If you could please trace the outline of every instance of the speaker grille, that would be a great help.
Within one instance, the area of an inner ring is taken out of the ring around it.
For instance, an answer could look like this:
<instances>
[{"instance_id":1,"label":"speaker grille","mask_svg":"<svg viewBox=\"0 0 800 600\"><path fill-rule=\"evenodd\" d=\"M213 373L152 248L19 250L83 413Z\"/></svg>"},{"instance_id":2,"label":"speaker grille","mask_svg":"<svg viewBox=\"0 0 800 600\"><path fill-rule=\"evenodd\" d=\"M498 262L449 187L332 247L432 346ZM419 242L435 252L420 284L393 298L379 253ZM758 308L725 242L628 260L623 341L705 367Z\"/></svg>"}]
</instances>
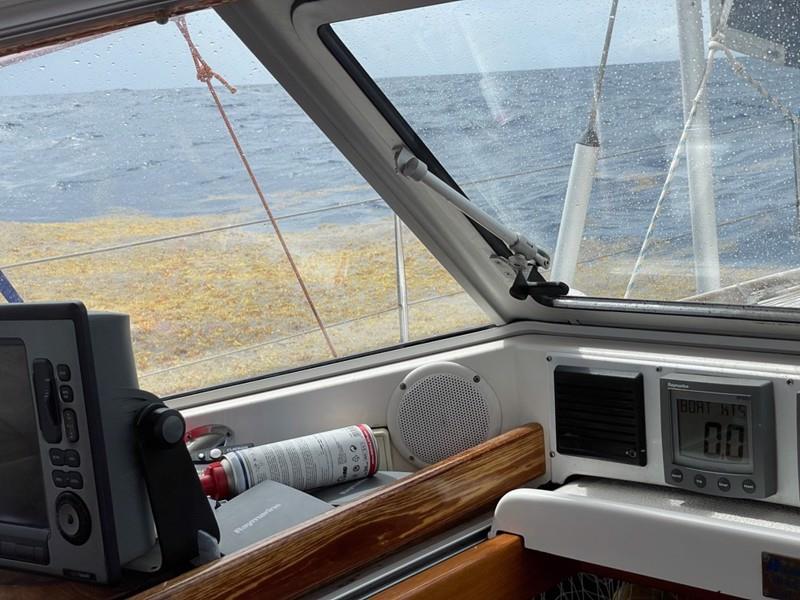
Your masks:
<instances>
[{"instance_id":1,"label":"speaker grille","mask_svg":"<svg viewBox=\"0 0 800 600\"><path fill-rule=\"evenodd\" d=\"M555 369L554 379L557 450L562 454L588 457L642 466L646 465L646 445L644 411L643 376L639 373L560 366Z\"/></svg>"},{"instance_id":2,"label":"speaker grille","mask_svg":"<svg viewBox=\"0 0 800 600\"><path fill-rule=\"evenodd\" d=\"M421 464L432 464L479 444L499 433L499 405L493 391L475 372L455 363L437 363L412 371L403 381L393 396L388 417L392 440L407 460Z\"/></svg>"}]
</instances>

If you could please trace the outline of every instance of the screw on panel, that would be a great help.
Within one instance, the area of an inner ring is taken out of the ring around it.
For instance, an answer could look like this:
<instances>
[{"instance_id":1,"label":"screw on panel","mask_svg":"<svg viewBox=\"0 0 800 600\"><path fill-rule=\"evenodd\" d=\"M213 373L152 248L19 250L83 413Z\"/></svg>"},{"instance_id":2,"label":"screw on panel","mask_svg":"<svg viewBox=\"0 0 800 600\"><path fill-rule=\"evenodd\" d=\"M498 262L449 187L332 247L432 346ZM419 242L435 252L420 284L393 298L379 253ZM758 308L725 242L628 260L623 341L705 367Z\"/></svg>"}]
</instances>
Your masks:
<instances>
[{"instance_id":1,"label":"screw on panel","mask_svg":"<svg viewBox=\"0 0 800 600\"><path fill-rule=\"evenodd\" d=\"M550 457L553 458L556 456L556 453L552 451L549 454Z\"/></svg>"},{"instance_id":2,"label":"screw on panel","mask_svg":"<svg viewBox=\"0 0 800 600\"><path fill-rule=\"evenodd\" d=\"M473 381L476 383L479 383L481 379L480 380L480 376L476 375L473 377Z\"/></svg>"},{"instance_id":3,"label":"screw on panel","mask_svg":"<svg viewBox=\"0 0 800 600\"><path fill-rule=\"evenodd\" d=\"M552 356L547 356L546 359L549 362L553 361L552 360Z\"/></svg>"},{"instance_id":4,"label":"screw on panel","mask_svg":"<svg viewBox=\"0 0 800 600\"><path fill-rule=\"evenodd\" d=\"M662 371L662 367L656 367L656 372L660 372Z\"/></svg>"},{"instance_id":5,"label":"screw on panel","mask_svg":"<svg viewBox=\"0 0 800 600\"><path fill-rule=\"evenodd\" d=\"M401 383L399 386L400 390L405 390L407 387L405 383Z\"/></svg>"},{"instance_id":6,"label":"screw on panel","mask_svg":"<svg viewBox=\"0 0 800 600\"><path fill-rule=\"evenodd\" d=\"M787 379L786 383L788 384L786 385L793 385L793 383L794 383L792 379Z\"/></svg>"}]
</instances>

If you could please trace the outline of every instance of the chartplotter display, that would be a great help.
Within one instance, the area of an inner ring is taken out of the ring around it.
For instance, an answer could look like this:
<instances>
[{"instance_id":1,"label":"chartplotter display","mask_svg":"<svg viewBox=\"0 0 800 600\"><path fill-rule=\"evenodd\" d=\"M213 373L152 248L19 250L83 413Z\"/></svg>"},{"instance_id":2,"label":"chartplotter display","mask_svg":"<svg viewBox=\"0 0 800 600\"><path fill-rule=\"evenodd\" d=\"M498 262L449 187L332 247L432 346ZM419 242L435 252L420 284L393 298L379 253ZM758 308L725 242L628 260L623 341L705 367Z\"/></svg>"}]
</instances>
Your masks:
<instances>
[{"instance_id":1,"label":"chartplotter display","mask_svg":"<svg viewBox=\"0 0 800 600\"><path fill-rule=\"evenodd\" d=\"M35 415L25 347L20 339L0 339L0 475L5 482L25 482L25 486L7 485L0 486L0 522L11 523L22 526L43 527L47 525L47 514Z\"/></svg>"},{"instance_id":2,"label":"chartplotter display","mask_svg":"<svg viewBox=\"0 0 800 600\"><path fill-rule=\"evenodd\" d=\"M676 375L661 378L662 443L664 450L665 479L667 483L701 492L734 497L766 498L776 492L775 420L772 383L768 381L695 375Z\"/></svg>"}]
</instances>

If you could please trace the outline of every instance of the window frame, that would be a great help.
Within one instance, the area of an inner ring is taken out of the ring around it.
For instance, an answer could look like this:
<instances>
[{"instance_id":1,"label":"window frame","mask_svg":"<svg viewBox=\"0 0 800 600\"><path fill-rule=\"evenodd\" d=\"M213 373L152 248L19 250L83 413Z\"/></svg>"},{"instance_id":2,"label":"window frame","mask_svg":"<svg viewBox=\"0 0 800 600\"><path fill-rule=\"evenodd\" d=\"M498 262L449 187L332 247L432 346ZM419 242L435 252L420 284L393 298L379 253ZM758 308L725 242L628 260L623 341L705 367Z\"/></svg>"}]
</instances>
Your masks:
<instances>
[{"instance_id":1,"label":"window frame","mask_svg":"<svg viewBox=\"0 0 800 600\"><path fill-rule=\"evenodd\" d=\"M637 341L665 336L678 341L683 333L723 335L711 344L733 348L745 338L766 352L785 351L800 339L800 311L789 309L569 297L542 304L512 300L497 263L487 258L491 249L484 237L460 213L437 205L437 198L396 175L374 142L376 137L390 143L402 140L387 119L323 42L319 29L337 21L454 1L448 0L290 0L259 1L227 4L214 9L335 145L498 325L518 321L528 322L504 327L465 331L286 370L170 396L170 403L181 409L339 375L390 362L401 356L423 357L444 348L456 348L524 333L558 332L566 336L607 335ZM463 245L452 242L463 236ZM359 127L352 128L355 116ZM388 129L395 137L385 135Z\"/></svg>"},{"instance_id":2,"label":"window frame","mask_svg":"<svg viewBox=\"0 0 800 600\"><path fill-rule=\"evenodd\" d=\"M595 297L564 297L543 301L524 318L551 321L605 326L647 328L693 332L737 333L744 332L761 337L786 337L800 340L800 309L791 308L647 300L635 300ZM405 120L398 121L391 112L397 112L371 77L358 62L331 26L337 22L453 2L459 0L378 0L370 3L359 0L300 0L295 6L292 17L298 33L313 51L315 43L309 38L309 31L313 30L320 44L327 49L346 73L359 84L360 89L393 127L397 128L400 123L411 129ZM398 130L398 135L404 139L417 133Z\"/></svg>"}]
</instances>

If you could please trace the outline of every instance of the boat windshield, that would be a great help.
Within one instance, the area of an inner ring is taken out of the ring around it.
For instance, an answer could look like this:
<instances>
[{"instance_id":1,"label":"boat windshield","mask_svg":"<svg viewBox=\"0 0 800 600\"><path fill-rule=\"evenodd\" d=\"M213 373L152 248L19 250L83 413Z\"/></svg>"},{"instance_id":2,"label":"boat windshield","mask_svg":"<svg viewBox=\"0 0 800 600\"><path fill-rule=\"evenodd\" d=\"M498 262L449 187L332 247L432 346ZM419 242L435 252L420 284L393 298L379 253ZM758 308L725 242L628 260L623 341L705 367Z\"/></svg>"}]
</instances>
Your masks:
<instances>
[{"instance_id":1,"label":"boat windshield","mask_svg":"<svg viewBox=\"0 0 800 600\"><path fill-rule=\"evenodd\" d=\"M162 25L151 23L95 37L0 58L0 302L83 300L89 309L117 311L130 314L140 385L164 397L487 324L488 318L410 232L214 11L208 9Z\"/></svg>"},{"instance_id":2,"label":"boat windshield","mask_svg":"<svg viewBox=\"0 0 800 600\"><path fill-rule=\"evenodd\" d=\"M332 24L333 31L473 202L555 254L550 278L565 281L588 296L672 301L683 300L731 304L800 305L800 283L798 111L800 107L800 22L796 3L737 0L733 3L662 0L618 3L614 0L463 0Z\"/></svg>"}]
</instances>

